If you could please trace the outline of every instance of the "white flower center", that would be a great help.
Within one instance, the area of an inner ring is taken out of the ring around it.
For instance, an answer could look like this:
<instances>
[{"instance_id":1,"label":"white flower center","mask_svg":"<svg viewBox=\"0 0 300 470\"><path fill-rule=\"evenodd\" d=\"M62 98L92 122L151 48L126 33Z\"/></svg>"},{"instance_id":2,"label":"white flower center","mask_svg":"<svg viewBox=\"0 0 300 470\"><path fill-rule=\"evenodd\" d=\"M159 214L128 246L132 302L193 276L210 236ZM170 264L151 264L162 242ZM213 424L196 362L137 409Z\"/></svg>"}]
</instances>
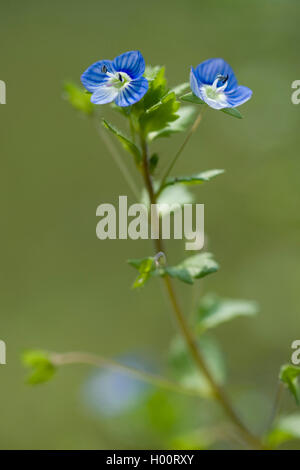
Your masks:
<instances>
[{"instance_id":1,"label":"white flower center","mask_svg":"<svg viewBox=\"0 0 300 470\"><path fill-rule=\"evenodd\" d=\"M109 72L106 72L106 75L110 77L110 78L107 83L108 86L112 86L119 89L120 88L126 87L130 82L131 81L131 77L127 74L124 72L117 72L113 73Z\"/></svg>"},{"instance_id":2,"label":"white flower center","mask_svg":"<svg viewBox=\"0 0 300 470\"><path fill-rule=\"evenodd\" d=\"M222 107L227 104L227 100L224 91L226 88L228 84L228 76L224 77L218 74L215 79L212 85L204 85L202 88L202 92L204 93L208 103L209 104L215 103L218 107ZM223 83L222 84L222 85L218 87L219 82Z\"/></svg>"}]
</instances>

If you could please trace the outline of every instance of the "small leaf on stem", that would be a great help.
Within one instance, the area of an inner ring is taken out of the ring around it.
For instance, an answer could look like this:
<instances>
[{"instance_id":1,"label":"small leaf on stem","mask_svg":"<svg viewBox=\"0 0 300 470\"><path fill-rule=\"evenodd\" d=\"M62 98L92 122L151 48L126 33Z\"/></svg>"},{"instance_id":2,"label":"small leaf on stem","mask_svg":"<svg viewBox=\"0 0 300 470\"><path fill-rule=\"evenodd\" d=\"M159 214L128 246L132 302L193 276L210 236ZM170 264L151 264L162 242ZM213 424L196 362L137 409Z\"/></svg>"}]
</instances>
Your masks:
<instances>
[{"instance_id":1,"label":"small leaf on stem","mask_svg":"<svg viewBox=\"0 0 300 470\"><path fill-rule=\"evenodd\" d=\"M104 119L102 120L104 127L110 131L121 143L126 150L133 155L135 161L137 165L139 165L141 161L141 153L137 146L127 137L123 135L123 134L107 121Z\"/></svg>"}]
</instances>

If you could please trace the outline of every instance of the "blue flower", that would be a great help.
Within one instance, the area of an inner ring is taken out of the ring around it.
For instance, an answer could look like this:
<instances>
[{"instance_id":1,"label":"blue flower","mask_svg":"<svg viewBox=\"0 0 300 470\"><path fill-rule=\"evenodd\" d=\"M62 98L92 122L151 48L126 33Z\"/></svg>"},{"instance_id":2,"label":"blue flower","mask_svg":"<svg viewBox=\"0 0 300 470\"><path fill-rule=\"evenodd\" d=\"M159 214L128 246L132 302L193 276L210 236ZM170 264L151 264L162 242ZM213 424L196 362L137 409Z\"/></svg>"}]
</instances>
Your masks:
<instances>
[{"instance_id":1,"label":"blue flower","mask_svg":"<svg viewBox=\"0 0 300 470\"><path fill-rule=\"evenodd\" d=\"M93 412L97 411L100 415L110 417L119 415L136 407L146 399L153 390L150 385L136 378L129 375L125 372L108 369L103 371L92 372L92 373L83 387L83 400L87 407ZM141 371L152 369L152 365L148 365L148 361L142 360L133 355L121 357L119 362L123 364Z\"/></svg>"},{"instance_id":2,"label":"blue flower","mask_svg":"<svg viewBox=\"0 0 300 470\"><path fill-rule=\"evenodd\" d=\"M191 67L190 82L192 91L196 96L205 102L211 107L215 109L232 108L239 106L251 98L252 94L252 90L244 86L239 86L233 71L229 64L220 58L215 58L204 61L195 68Z\"/></svg>"},{"instance_id":3,"label":"blue flower","mask_svg":"<svg viewBox=\"0 0 300 470\"><path fill-rule=\"evenodd\" d=\"M145 62L142 54L138 51L131 51L123 54L117 57L112 61L108 60L101 60L91 65L81 76L81 82L88 91L92 93L91 102L97 104L105 104L114 101L119 106L123 107L131 105L139 101L148 90L148 80L142 76L145 70Z\"/></svg>"}]
</instances>

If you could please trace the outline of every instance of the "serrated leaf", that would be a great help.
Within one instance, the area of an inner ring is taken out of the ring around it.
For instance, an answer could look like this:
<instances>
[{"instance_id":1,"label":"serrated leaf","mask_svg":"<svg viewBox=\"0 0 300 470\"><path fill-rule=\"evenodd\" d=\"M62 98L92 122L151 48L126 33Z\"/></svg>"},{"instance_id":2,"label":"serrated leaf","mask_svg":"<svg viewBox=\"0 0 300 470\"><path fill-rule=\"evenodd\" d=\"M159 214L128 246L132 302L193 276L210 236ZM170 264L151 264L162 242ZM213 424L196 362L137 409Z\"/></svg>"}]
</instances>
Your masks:
<instances>
[{"instance_id":1,"label":"serrated leaf","mask_svg":"<svg viewBox=\"0 0 300 470\"><path fill-rule=\"evenodd\" d=\"M151 81L155 79L158 73L162 68L163 67L158 65L154 66L148 65L145 68L144 77L148 79L147 80Z\"/></svg>"},{"instance_id":2,"label":"serrated leaf","mask_svg":"<svg viewBox=\"0 0 300 470\"><path fill-rule=\"evenodd\" d=\"M290 364L286 364L281 367L279 377L282 382L284 382L294 397L298 406L300 403L300 388L298 380L300 375L300 367L295 366Z\"/></svg>"},{"instance_id":3,"label":"serrated leaf","mask_svg":"<svg viewBox=\"0 0 300 470\"><path fill-rule=\"evenodd\" d=\"M169 358L169 363L174 377L185 387L193 390L197 389L202 396L207 398L212 396L213 392L209 383L204 375L200 373L191 356L184 341L181 337L176 337L171 344ZM202 337L197 344L198 347L201 352L207 366L216 382L220 385L224 383L226 375L225 366L222 354L216 342L211 337Z\"/></svg>"},{"instance_id":4,"label":"serrated leaf","mask_svg":"<svg viewBox=\"0 0 300 470\"><path fill-rule=\"evenodd\" d=\"M168 90L167 87L167 81L165 77L165 69L166 68L162 67L157 69L155 75L153 79L149 81L149 88L146 94L143 99L144 110L147 110L155 105L160 102L160 101L166 94Z\"/></svg>"},{"instance_id":5,"label":"serrated leaf","mask_svg":"<svg viewBox=\"0 0 300 470\"><path fill-rule=\"evenodd\" d=\"M227 299L221 298L213 294L207 294L201 301L198 309L197 324L197 328L202 331L207 329L216 327L220 324L241 316L252 316L258 313L258 306L256 302L244 300Z\"/></svg>"},{"instance_id":6,"label":"serrated leaf","mask_svg":"<svg viewBox=\"0 0 300 470\"><path fill-rule=\"evenodd\" d=\"M94 110L94 104L90 100L91 95L79 87L75 84L71 82L65 82L64 87L64 98L77 110L85 114L89 115L93 114Z\"/></svg>"},{"instance_id":7,"label":"serrated leaf","mask_svg":"<svg viewBox=\"0 0 300 470\"><path fill-rule=\"evenodd\" d=\"M189 92L180 97L181 100L184 101L189 102L195 104L207 104L204 101L197 97L194 93L190 92Z\"/></svg>"},{"instance_id":8,"label":"serrated leaf","mask_svg":"<svg viewBox=\"0 0 300 470\"><path fill-rule=\"evenodd\" d=\"M237 110L239 109L233 108L224 108L219 111L222 111L224 113L236 118L241 119L243 118L242 114Z\"/></svg>"},{"instance_id":9,"label":"serrated leaf","mask_svg":"<svg viewBox=\"0 0 300 470\"><path fill-rule=\"evenodd\" d=\"M122 145L128 152L132 154L134 158L137 165L139 165L142 159L140 151L136 145L132 142L131 142L129 138L125 136L118 130L107 121L104 119L102 120L104 127L110 131L121 143Z\"/></svg>"},{"instance_id":10,"label":"serrated leaf","mask_svg":"<svg viewBox=\"0 0 300 470\"><path fill-rule=\"evenodd\" d=\"M139 275L134 282L132 287L135 288L142 287L147 281L150 277L151 273L155 268L154 257L145 257L147 258L137 259L132 259L128 260L128 263L139 271Z\"/></svg>"},{"instance_id":11,"label":"serrated leaf","mask_svg":"<svg viewBox=\"0 0 300 470\"><path fill-rule=\"evenodd\" d=\"M283 443L287 441L294 440L300 440L300 414L294 414L290 415L279 418L275 424L275 425L266 438L266 442L268 446L272 448L276 448Z\"/></svg>"},{"instance_id":12,"label":"serrated leaf","mask_svg":"<svg viewBox=\"0 0 300 470\"><path fill-rule=\"evenodd\" d=\"M151 132L148 137L150 141L152 141L160 137L168 137L174 133L183 132L187 130L193 122L196 111L194 107L190 106L186 106L179 109L177 113L179 117L175 121L171 122L164 128L158 131Z\"/></svg>"},{"instance_id":13,"label":"serrated leaf","mask_svg":"<svg viewBox=\"0 0 300 470\"><path fill-rule=\"evenodd\" d=\"M140 119L140 123L143 130L146 135L154 131L158 131L166 127L170 122L175 121L179 116L175 113L178 111L180 104L176 99L175 93L170 93L161 99L159 103L153 106L144 113L142 115Z\"/></svg>"},{"instance_id":14,"label":"serrated leaf","mask_svg":"<svg viewBox=\"0 0 300 470\"><path fill-rule=\"evenodd\" d=\"M40 384L50 380L54 374L56 370L55 366L52 363L47 352L43 351L35 350L30 350L23 353L22 360L25 366L32 369L32 371L27 379L27 383L33 385Z\"/></svg>"},{"instance_id":15,"label":"serrated leaf","mask_svg":"<svg viewBox=\"0 0 300 470\"><path fill-rule=\"evenodd\" d=\"M166 181L163 187L165 188L166 187L171 186L177 184L196 185L205 182L209 181L215 177L219 175L224 173L225 170L221 169L212 169L214 170L209 170L193 175L189 176L169 177Z\"/></svg>"}]
</instances>

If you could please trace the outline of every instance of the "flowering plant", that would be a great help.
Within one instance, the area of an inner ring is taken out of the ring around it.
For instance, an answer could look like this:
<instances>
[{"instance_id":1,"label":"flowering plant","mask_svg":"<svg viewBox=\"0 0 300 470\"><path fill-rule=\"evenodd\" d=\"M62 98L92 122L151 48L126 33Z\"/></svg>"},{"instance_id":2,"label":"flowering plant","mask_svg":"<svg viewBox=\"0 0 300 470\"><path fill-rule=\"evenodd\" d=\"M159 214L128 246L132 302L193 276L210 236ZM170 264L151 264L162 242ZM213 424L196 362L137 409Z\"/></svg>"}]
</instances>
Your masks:
<instances>
[{"instance_id":1,"label":"flowering plant","mask_svg":"<svg viewBox=\"0 0 300 470\"><path fill-rule=\"evenodd\" d=\"M220 169L206 170L190 176L171 176L172 171L188 142L202 121L204 113L210 108L241 120L242 116L237 108L251 98L252 92L249 88L239 85L232 69L223 59L208 59L190 70L190 83L184 83L170 89L167 84L164 67L147 67L140 51L131 51L120 55L113 60L101 60L89 66L80 78L85 90L71 83L65 84L65 95L72 106L95 122L102 138L115 159L136 198L141 200L141 194L122 159L117 154L108 137L109 132L132 157L143 184L147 202L156 206L163 200L174 201L183 206L189 198L189 187L207 182L224 172ZM256 448L275 448L286 440L295 437L293 417L277 418L278 399L267 430L261 437L254 434L239 416L224 387L224 379L219 352L210 341L207 332L221 324L240 316L251 316L257 313L256 302L220 298L216 295L207 295L198 304L196 315L189 319L179 302L174 283L180 281L186 284L192 284L218 270L219 266L210 253L202 252L187 257L177 265L170 264L164 241L160 235L154 238L154 253L141 259L133 259L128 262L138 273L132 287L139 289L154 278L160 278L165 287L178 328L178 334L171 346L171 372L176 379L162 377L106 358L86 353L50 353L42 351L29 351L24 356L25 363L34 369L29 378L29 383L40 383L50 379L60 365L72 363L86 363L126 373L160 388L182 394L195 396L201 399L213 399L219 404L232 428L223 427L223 440L230 442L237 440L245 447ZM186 133L182 144L165 169L161 172L159 156L149 150L154 140L174 135L178 133ZM288 387L298 403L300 395L297 379L300 374L300 368L287 364L281 368L278 398L284 385ZM100 128L98 113L100 106L107 104L120 113L128 124L129 136L102 117ZM203 428L200 434L193 434L193 443L183 444L196 448L209 447L220 439L220 427L215 431ZM158 219L163 215L157 214Z\"/></svg>"}]
</instances>

